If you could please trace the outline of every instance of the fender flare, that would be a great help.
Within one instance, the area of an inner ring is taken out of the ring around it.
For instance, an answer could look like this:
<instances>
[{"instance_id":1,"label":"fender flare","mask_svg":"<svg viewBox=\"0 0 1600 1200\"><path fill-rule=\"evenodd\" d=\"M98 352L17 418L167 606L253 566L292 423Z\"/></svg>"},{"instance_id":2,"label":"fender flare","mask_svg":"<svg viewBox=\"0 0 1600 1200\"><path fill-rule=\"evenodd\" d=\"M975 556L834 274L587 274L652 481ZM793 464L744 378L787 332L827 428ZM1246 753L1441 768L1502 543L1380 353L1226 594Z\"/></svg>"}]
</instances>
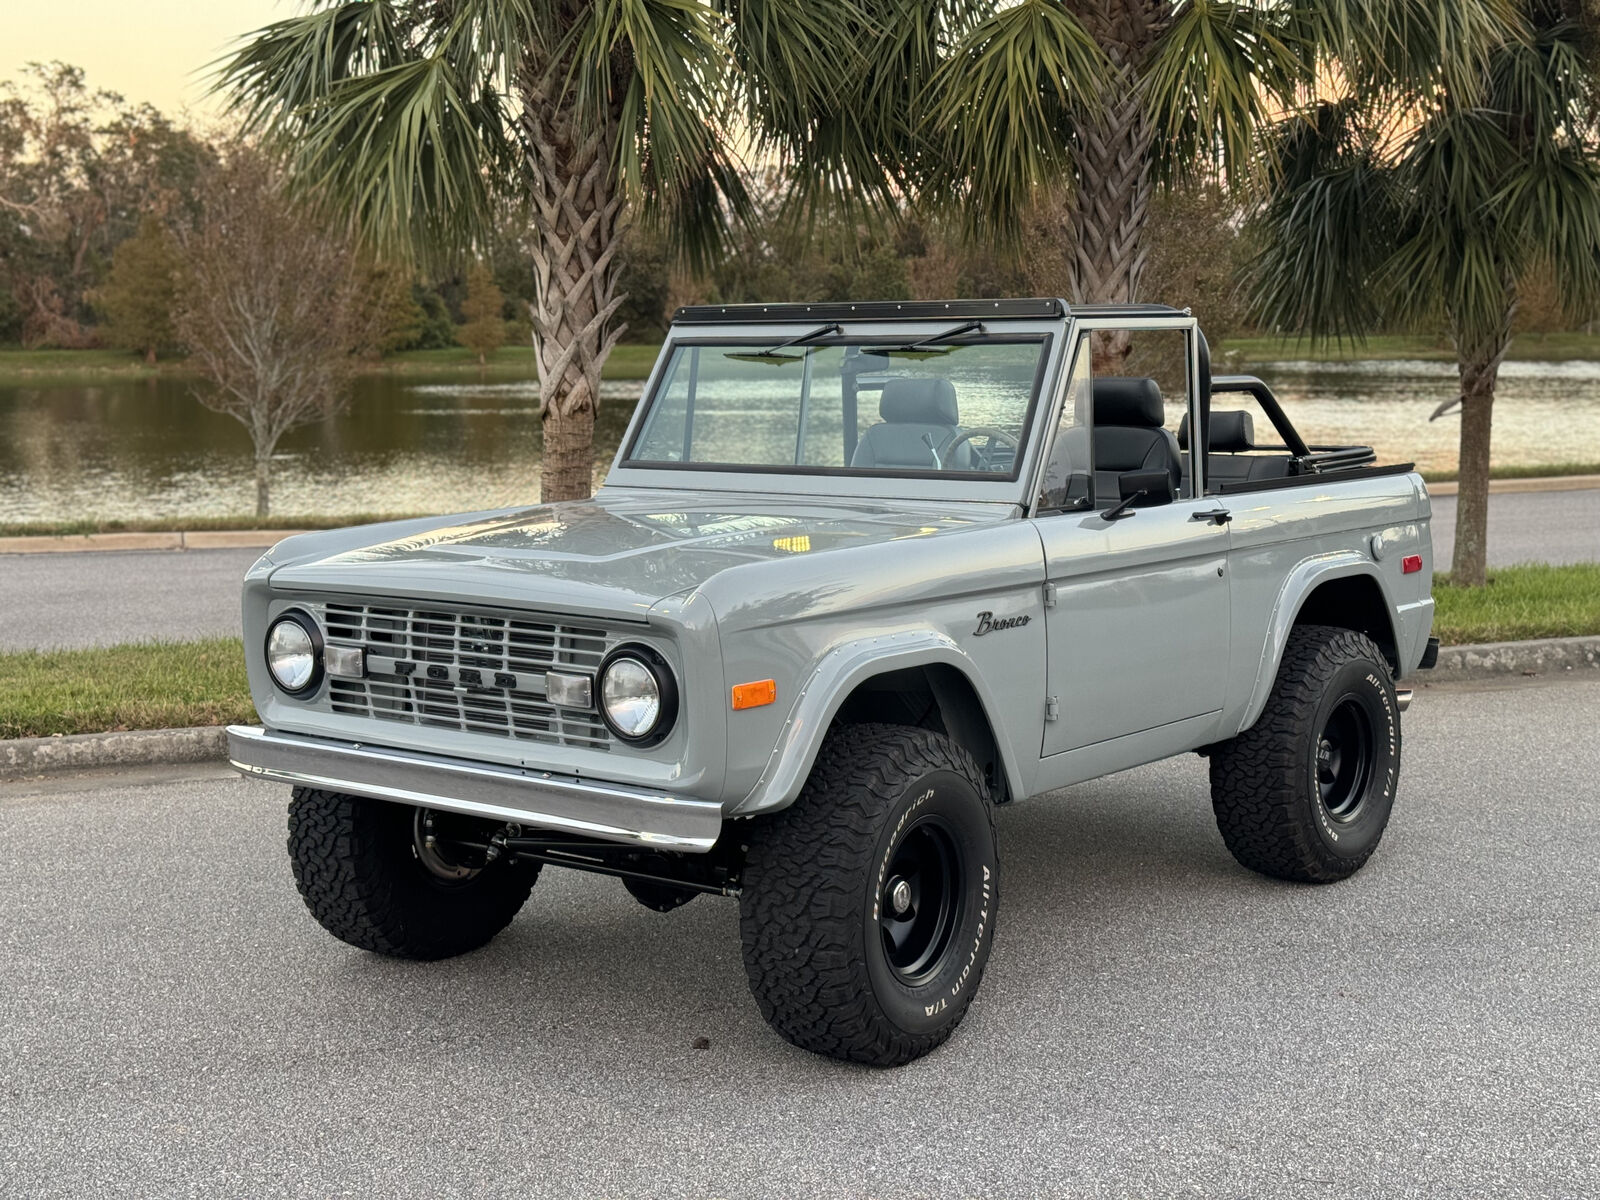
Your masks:
<instances>
[{"instance_id":1,"label":"fender flare","mask_svg":"<svg viewBox=\"0 0 1600 1200\"><path fill-rule=\"evenodd\" d=\"M1392 636L1396 636L1395 621L1396 605L1373 561L1357 551L1343 550L1313 556L1299 562L1289 573L1277 597L1267 628L1265 642L1251 694L1236 733L1252 726L1260 716L1269 697L1290 633L1306 600L1318 586L1336 579L1364 576L1373 580L1382 597Z\"/></svg>"},{"instance_id":2,"label":"fender flare","mask_svg":"<svg viewBox=\"0 0 1600 1200\"><path fill-rule=\"evenodd\" d=\"M798 796L829 728L844 700L866 679L901 669L935 665L947 665L959 671L973 689L994 734L999 762L1014 797L1026 794L1014 752L991 715L1000 710L975 664L952 638L927 629L902 631L842 643L825 652L797 697L784 730L753 789L729 811L729 815L748 816L785 807Z\"/></svg>"}]
</instances>

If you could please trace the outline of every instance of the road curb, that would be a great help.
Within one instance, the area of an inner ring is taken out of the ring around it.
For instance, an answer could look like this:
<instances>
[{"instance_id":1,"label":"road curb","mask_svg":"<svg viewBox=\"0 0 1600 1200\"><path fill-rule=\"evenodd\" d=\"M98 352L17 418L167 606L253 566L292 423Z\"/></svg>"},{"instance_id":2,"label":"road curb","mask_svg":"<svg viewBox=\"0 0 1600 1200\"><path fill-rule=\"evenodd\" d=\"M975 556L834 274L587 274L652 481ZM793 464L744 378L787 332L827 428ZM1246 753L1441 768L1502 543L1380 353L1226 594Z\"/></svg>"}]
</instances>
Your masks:
<instances>
[{"instance_id":1,"label":"road curb","mask_svg":"<svg viewBox=\"0 0 1600 1200\"><path fill-rule=\"evenodd\" d=\"M1553 476L1491 479L1489 487L1490 494L1557 492L1600 489L1600 475ZM1458 481L1428 483L1428 492L1432 497L1457 496L1459 488Z\"/></svg>"},{"instance_id":2,"label":"road curb","mask_svg":"<svg viewBox=\"0 0 1600 1200\"><path fill-rule=\"evenodd\" d=\"M177 551L234 548L266 548L303 530L199 530L194 531L140 532L122 532L73 535L0 537L0 554L67 553L102 551Z\"/></svg>"},{"instance_id":3,"label":"road curb","mask_svg":"<svg viewBox=\"0 0 1600 1200\"><path fill-rule=\"evenodd\" d=\"M1600 670L1600 635L1470 645L1441 648L1436 666L1432 671L1419 674L1418 679L1430 683L1440 683L1458 680L1478 680L1514 676L1534 676L1581 670Z\"/></svg>"},{"instance_id":4,"label":"road curb","mask_svg":"<svg viewBox=\"0 0 1600 1200\"><path fill-rule=\"evenodd\" d=\"M227 747L225 727L217 726L143 731L129 731L0 741L0 781L65 772L225 760ZM1436 684L1600 670L1600 635L1446 647L1441 649L1435 669L1412 676L1412 684Z\"/></svg>"},{"instance_id":5,"label":"road curb","mask_svg":"<svg viewBox=\"0 0 1600 1200\"><path fill-rule=\"evenodd\" d=\"M221 761L226 755L226 727L208 726L139 731L126 731L8 740L0 740L0 780L76 771L214 761Z\"/></svg>"}]
</instances>

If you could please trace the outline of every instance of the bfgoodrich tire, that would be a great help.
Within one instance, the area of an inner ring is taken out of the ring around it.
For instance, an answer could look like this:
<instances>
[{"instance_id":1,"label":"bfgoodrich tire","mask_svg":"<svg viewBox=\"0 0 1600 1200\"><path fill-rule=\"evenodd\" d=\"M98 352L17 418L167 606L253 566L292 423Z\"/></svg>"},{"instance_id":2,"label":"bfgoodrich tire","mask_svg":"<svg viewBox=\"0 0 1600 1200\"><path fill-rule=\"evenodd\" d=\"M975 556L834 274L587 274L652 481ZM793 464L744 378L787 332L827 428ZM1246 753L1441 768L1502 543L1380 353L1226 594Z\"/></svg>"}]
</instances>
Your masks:
<instances>
[{"instance_id":1,"label":"bfgoodrich tire","mask_svg":"<svg viewBox=\"0 0 1600 1200\"><path fill-rule=\"evenodd\" d=\"M481 854L449 851L449 835L486 837L483 823L403 805L318 790L295 788L289 810L288 845L294 878L308 909L325 930L353 946L397 958L435 960L463 953L486 944L510 922L526 900L538 874L538 866L504 859L488 863ZM443 837L429 839L436 828Z\"/></svg>"},{"instance_id":2,"label":"bfgoodrich tire","mask_svg":"<svg viewBox=\"0 0 1600 1200\"><path fill-rule=\"evenodd\" d=\"M790 808L751 827L741 893L741 935L749 985L765 1019L788 1041L816 1054L878 1066L900 1065L927 1053L945 1041L959 1024L978 987L992 944L999 896L996 842L986 784L971 755L943 736L918 728L861 724L831 733L801 794Z\"/></svg>"},{"instance_id":3,"label":"bfgoodrich tire","mask_svg":"<svg viewBox=\"0 0 1600 1200\"><path fill-rule=\"evenodd\" d=\"M1307 883L1328 883L1347 878L1365 864L1379 844L1392 809L1401 761L1400 718L1389 667L1378 648L1361 633L1335 627L1301 626L1291 632L1271 695L1257 724L1211 752L1210 774L1214 812L1225 843L1240 864L1271 877Z\"/></svg>"}]
</instances>

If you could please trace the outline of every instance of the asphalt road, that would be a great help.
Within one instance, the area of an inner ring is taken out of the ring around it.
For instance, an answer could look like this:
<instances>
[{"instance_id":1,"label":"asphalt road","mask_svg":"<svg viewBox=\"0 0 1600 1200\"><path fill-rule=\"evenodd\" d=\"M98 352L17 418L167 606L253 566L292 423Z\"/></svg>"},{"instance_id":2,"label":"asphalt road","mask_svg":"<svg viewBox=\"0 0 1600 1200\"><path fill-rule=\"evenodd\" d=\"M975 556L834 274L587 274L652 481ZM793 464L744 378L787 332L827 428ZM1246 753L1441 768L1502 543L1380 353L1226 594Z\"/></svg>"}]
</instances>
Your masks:
<instances>
[{"instance_id":1,"label":"asphalt road","mask_svg":"<svg viewBox=\"0 0 1600 1200\"><path fill-rule=\"evenodd\" d=\"M1379 854L1357 878L1325 889L1276 884L1235 867L1215 833L1199 759L1162 763L1001 812L1003 900L991 968L969 1019L943 1050L898 1072L846 1067L793 1050L766 1029L745 990L733 902L701 899L668 916L637 906L615 881L548 870L513 926L487 949L446 963L400 964L348 948L317 929L295 894L284 855L283 789L198 773L0 786L0 1196L811 1196L1590 1197L1600 1194L1600 810L1599 683L1571 680L1426 689L1405 719L1405 761L1396 815Z\"/></svg>"},{"instance_id":2,"label":"asphalt road","mask_svg":"<svg viewBox=\"0 0 1600 1200\"><path fill-rule=\"evenodd\" d=\"M0 555L0 650L108 645L155 638L178 639L239 633L239 581L259 550ZM1600 490L1538 493L1503 493L1491 497L1490 560L1492 565L1532 562L1566 563L1600 560ZM1438 569L1448 568L1454 531L1455 497L1435 497L1433 533Z\"/></svg>"},{"instance_id":3,"label":"asphalt road","mask_svg":"<svg viewBox=\"0 0 1600 1200\"><path fill-rule=\"evenodd\" d=\"M1491 567L1531 563L1565 564L1600 561L1600 490L1585 490L1490 494L1488 559ZM1455 527L1456 497L1452 496L1433 497L1432 534L1437 570L1447 570L1451 561Z\"/></svg>"},{"instance_id":4,"label":"asphalt road","mask_svg":"<svg viewBox=\"0 0 1600 1200\"><path fill-rule=\"evenodd\" d=\"M240 591L243 574L262 553L261 549L223 550L0 554L0 651L113 645L154 639L175 640L240 634Z\"/></svg>"}]
</instances>

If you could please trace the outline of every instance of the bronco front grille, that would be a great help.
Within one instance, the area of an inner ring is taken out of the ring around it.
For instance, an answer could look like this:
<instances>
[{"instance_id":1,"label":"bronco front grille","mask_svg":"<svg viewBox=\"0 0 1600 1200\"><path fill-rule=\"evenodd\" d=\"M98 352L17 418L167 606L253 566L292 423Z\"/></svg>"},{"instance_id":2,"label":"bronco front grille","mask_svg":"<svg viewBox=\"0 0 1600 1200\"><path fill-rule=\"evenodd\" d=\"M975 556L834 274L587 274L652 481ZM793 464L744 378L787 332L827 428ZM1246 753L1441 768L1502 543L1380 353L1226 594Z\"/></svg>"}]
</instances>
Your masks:
<instances>
[{"instance_id":1,"label":"bronco front grille","mask_svg":"<svg viewBox=\"0 0 1600 1200\"><path fill-rule=\"evenodd\" d=\"M603 629L573 623L447 609L352 603L329 603L321 607L328 643L361 646L366 650L367 677L330 679L330 705L335 713L415 725L449 728L565 746L608 749L612 737L597 713L555 707L546 701L543 676L550 670L595 674L613 640Z\"/></svg>"}]
</instances>

